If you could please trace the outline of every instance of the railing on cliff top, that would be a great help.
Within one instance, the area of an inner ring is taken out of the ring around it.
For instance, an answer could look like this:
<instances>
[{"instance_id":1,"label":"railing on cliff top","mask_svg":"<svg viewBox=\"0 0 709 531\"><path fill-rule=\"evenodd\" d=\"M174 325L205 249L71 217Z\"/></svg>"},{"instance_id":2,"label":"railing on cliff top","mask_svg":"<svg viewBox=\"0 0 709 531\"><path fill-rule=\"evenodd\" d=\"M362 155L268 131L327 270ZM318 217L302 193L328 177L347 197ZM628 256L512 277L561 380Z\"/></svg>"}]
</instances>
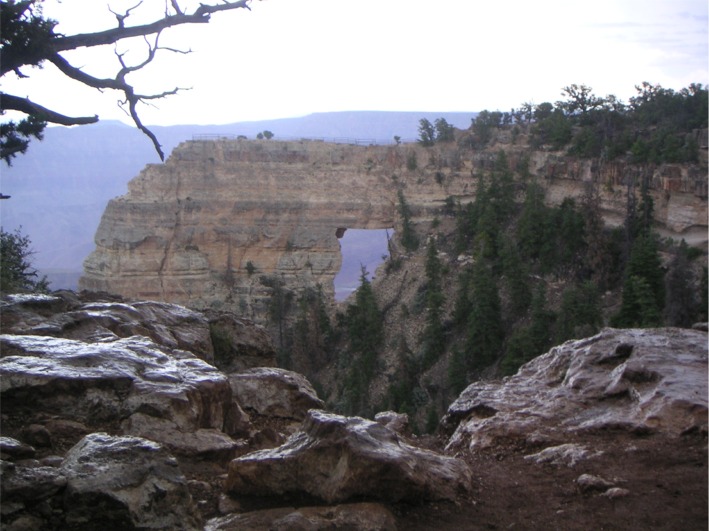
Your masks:
<instances>
[{"instance_id":1,"label":"railing on cliff top","mask_svg":"<svg viewBox=\"0 0 709 531\"><path fill-rule=\"evenodd\" d=\"M299 141L322 142L356 145L366 146L375 145L392 145L398 143L392 138L391 140L373 139L361 139L341 137L303 137L275 136L270 140L277 141ZM192 141L238 140L241 139L247 140L246 135L228 134L193 134ZM399 139L399 143L413 143L418 141L415 139Z\"/></svg>"}]
</instances>

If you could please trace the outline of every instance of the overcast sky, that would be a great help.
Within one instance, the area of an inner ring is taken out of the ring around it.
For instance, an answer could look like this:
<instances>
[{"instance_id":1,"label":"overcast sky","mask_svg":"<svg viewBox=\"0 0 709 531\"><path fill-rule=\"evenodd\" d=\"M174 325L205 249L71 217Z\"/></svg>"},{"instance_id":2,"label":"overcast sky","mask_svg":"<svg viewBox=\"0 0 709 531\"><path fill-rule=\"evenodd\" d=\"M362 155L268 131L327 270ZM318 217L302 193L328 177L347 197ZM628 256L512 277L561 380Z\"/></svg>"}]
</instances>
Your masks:
<instances>
[{"instance_id":1,"label":"overcast sky","mask_svg":"<svg viewBox=\"0 0 709 531\"><path fill-rule=\"evenodd\" d=\"M240 10L215 14L211 23L174 28L161 36L161 45L193 51L188 55L163 52L154 63L129 79L140 93L156 93L179 86L193 89L139 110L146 125L211 124L300 116L316 112L356 110L406 111L451 111L508 110L525 102L558 101L562 87L573 83L590 85L597 95L614 94L625 101L635 94L634 86L646 81L677 90L693 82L709 83L707 0L493 0L253 0L252 11ZM50 64L42 70L25 69L31 79L15 80L12 74L2 79L2 90L23 96L68 115L91 115L130 122L116 106L117 94L85 88L61 76ZM45 0L45 13L59 21L57 31L69 34L109 28L116 23L107 6L118 12L136 4L138 0ZM106 76L117 70L113 47L88 52L84 50L65 55L73 64L96 76ZM150 18L150 9L164 10L165 0L145 0L130 19ZM120 52L145 53L145 43L135 41L118 46ZM183 0L180 5L198 5Z\"/></svg>"}]
</instances>

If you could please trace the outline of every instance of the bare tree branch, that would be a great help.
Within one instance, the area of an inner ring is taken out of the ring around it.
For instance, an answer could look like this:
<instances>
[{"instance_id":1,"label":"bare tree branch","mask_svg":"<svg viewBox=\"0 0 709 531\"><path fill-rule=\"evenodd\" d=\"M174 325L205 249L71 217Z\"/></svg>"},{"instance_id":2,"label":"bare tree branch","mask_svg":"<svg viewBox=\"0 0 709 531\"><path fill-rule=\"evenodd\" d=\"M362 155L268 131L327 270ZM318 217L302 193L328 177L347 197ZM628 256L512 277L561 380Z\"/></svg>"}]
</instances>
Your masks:
<instances>
[{"instance_id":1,"label":"bare tree branch","mask_svg":"<svg viewBox=\"0 0 709 531\"><path fill-rule=\"evenodd\" d=\"M112 89L121 90L121 88L118 84L115 79L107 78L97 78L88 74L73 66L61 56L57 54L46 58L67 76L88 86L99 89L111 88Z\"/></svg>"},{"instance_id":2,"label":"bare tree branch","mask_svg":"<svg viewBox=\"0 0 709 531\"><path fill-rule=\"evenodd\" d=\"M4 110L13 110L37 116L40 119L49 122L67 126L76 125L84 125L98 122L98 116L86 117L71 117L63 115L40 105L26 98L22 98L8 94L0 93L0 99L2 99L2 106Z\"/></svg>"},{"instance_id":3,"label":"bare tree branch","mask_svg":"<svg viewBox=\"0 0 709 531\"><path fill-rule=\"evenodd\" d=\"M201 4L191 13L187 13L179 6L179 0L165 0L165 17L151 23L128 27L125 23L133 11L142 5L143 0L137 0L137 4L121 14L108 8L118 21L117 27L103 31L66 36L53 33L54 21L39 18L42 31L35 47L29 48L21 43L13 47L0 46L0 77L13 71L20 77L27 77L19 69L27 65L40 65L46 60L55 65L64 75L85 85L99 90L110 89L122 92L124 97L119 103L131 117L138 128L150 138L161 159L164 160L164 154L156 137L141 121L137 112L138 103L164 98L187 88L177 88L152 95L136 94L134 87L125 79L129 74L145 67L152 62L158 49L185 54L190 52L159 46L158 42L161 32L168 28L184 24L208 23L212 14L237 9L250 9L249 4L251 0L223 1L219 4ZM60 53L78 48L115 44L122 40L140 36L144 38L148 47L147 59L133 67L127 64L122 53L115 52L121 67L114 78L100 78L93 76L70 64ZM27 99L1 93L0 114L6 110L18 110L43 121L65 125L74 125L96 123L99 117L68 117L39 105ZM16 18L40 0L27 0L14 5ZM147 40L150 35L155 35L154 45ZM36 24L36 18L30 22Z\"/></svg>"},{"instance_id":4,"label":"bare tree branch","mask_svg":"<svg viewBox=\"0 0 709 531\"><path fill-rule=\"evenodd\" d=\"M161 49L158 44L159 34L157 34L154 45L148 44L148 56L143 62L134 66L127 65L122 54L115 53L121 65L121 68L114 79L94 77L71 65L68 61L58 54L48 58L54 65L67 76L93 88L102 89L107 88L123 92L125 98L121 104L129 106L127 112L135 123L136 127L150 138L161 160L164 160L164 152L156 136L140 120L137 110L137 104L142 101L158 99L173 95L182 90L188 90L183 88L177 88L157 94L151 95L136 94L134 87L126 81L126 76L130 73L142 69L154 59L156 51Z\"/></svg>"},{"instance_id":5,"label":"bare tree branch","mask_svg":"<svg viewBox=\"0 0 709 531\"><path fill-rule=\"evenodd\" d=\"M115 16L118 21L118 28L125 28L125 19L129 16L131 11L137 8L142 4L142 0L138 4L126 10L125 14L120 14L112 10L109 5L108 10Z\"/></svg>"},{"instance_id":6,"label":"bare tree branch","mask_svg":"<svg viewBox=\"0 0 709 531\"><path fill-rule=\"evenodd\" d=\"M28 58L34 65L47 58L48 54L71 50L82 47L89 47L113 44L121 40L133 37L151 35L171 27L184 24L199 23L208 23L212 14L217 12L242 8L250 10L249 4L251 0L240 0L236 2L227 2L217 5L208 5L202 4L191 14L185 14L181 11L174 15L169 15L152 23L130 27L121 26L103 31L66 36L62 35L55 35L47 45L47 53L24 55L8 54L6 49L0 48L0 76L28 64Z\"/></svg>"},{"instance_id":7,"label":"bare tree branch","mask_svg":"<svg viewBox=\"0 0 709 531\"><path fill-rule=\"evenodd\" d=\"M120 27L99 32L66 36L58 36L53 43L53 48L55 52L71 50L81 47L88 47L112 44L122 39L153 34L177 25L195 23L208 23L212 14L217 12L242 8L251 10L248 5L251 0L240 0L236 2L227 2L217 5L202 4L191 14L178 13L174 15L167 16L157 21L144 25L129 27Z\"/></svg>"},{"instance_id":8,"label":"bare tree branch","mask_svg":"<svg viewBox=\"0 0 709 531\"><path fill-rule=\"evenodd\" d=\"M175 11L178 15L180 15L184 14L177 2L177 0L170 0L172 6Z\"/></svg>"}]
</instances>

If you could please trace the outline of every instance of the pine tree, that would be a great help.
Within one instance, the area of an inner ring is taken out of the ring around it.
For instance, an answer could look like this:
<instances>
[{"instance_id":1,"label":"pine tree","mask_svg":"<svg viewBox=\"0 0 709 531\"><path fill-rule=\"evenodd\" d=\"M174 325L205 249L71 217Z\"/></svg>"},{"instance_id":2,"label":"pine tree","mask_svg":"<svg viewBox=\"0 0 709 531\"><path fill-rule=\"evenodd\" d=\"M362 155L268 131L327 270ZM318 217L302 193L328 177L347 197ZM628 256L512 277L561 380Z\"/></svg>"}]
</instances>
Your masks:
<instances>
[{"instance_id":1,"label":"pine tree","mask_svg":"<svg viewBox=\"0 0 709 531\"><path fill-rule=\"evenodd\" d=\"M504 239L501 253L502 271L509 298L509 307L512 319L516 319L523 316L529 307L532 299L532 293L529 284L528 271L519 254L518 247L512 239Z\"/></svg>"},{"instance_id":2,"label":"pine tree","mask_svg":"<svg viewBox=\"0 0 709 531\"><path fill-rule=\"evenodd\" d=\"M448 383L450 390L453 395L458 395L465 389L468 384L467 373L467 365L464 352L460 350L455 350L451 356L448 368Z\"/></svg>"},{"instance_id":3,"label":"pine tree","mask_svg":"<svg viewBox=\"0 0 709 531\"><path fill-rule=\"evenodd\" d=\"M580 212L583 222L583 242L585 250L582 262L586 269L583 276L595 280L601 289L605 289L610 282L610 272L611 268L608 257L608 243L601 214L600 197L597 186L592 183L586 183L581 203Z\"/></svg>"},{"instance_id":4,"label":"pine tree","mask_svg":"<svg viewBox=\"0 0 709 531\"><path fill-rule=\"evenodd\" d=\"M557 234L555 247L558 251L554 253L556 257L556 262L555 266L557 270L564 270L568 268L572 270L576 270L583 252L584 242L584 220L580 212L578 211L574 200L566 197L556 211L554 224Z\"/></svg>"},{"instance_id":5,"label":"pine tree","mask_svg":"<svg viewBox=\"0 0 709 531\"><path fill-rule=\"evenodd\" d=\"M457 252L460 253L467 251L470 247L475 233L475 229L477 225L478 213L476 206L476 202L471 202L459 208L456 214L456 234L455 247Z\"/></svg>"},{"instance_id":6,"label":"pine tree","mask_svg":"<svg viewBox=\"0 0 709 531\"><path fill-rule=\"evenodd\" d=\"M689 327L698 316L698 302L694 286L695 282L688 255L688 247L684 239L673 250L673 257L669 266L669 270L665 277L665 288L666 298L664 312L665 323L670 326Z\"/></svg>"},{"instance_id":7,"label":"pine tree","mask_svg":"<svg viewBox=\"0 0 709 531\"><path fill-rule=\"evenodd\" d=\"M665 295L664 290L664 274L661 266L656 235L649 232L643 232L635 239L625 271L625 280L623 288L622 302L620 311L612 320L614 326L624 327L643 326L657 326L661 321L660 317L664 304Z\"/></svg>"},{"instance_id":8,"label":"pine tree","mask_svg":"<svg viewBox=\"0 0 709 531\"><path fill-rule=\"evenodd\" d=\"M298 304L298 315L294 327L292 350L299 355L300 364L303 364L302 371L309 377L328 360L333 336L333 331L325 304L324 295L322 291L322 287L318 284L316 288L306 288L301 294Z\"/></svg>"},{"instance_id":9,"label":"pine tree","mask_svg":"<svg viewBox=\"0 0 709 531\"><path fill-rule=\"evenodd\" d=\"M435 139L436 130L433 124L427 119L424 118L419 120L419 129L418 127L419 135L419 143L423 146L429 147L434 145Z\"/></svg>"},{"instance_id":10,"label":"pine tree","mask_svg":"<svg viewBox=\"0 0 709 531\"><path fill-rule=\"evenodd\" d=\"M531 303L530 314L531 321L530 328L530 332L536 354L534 355L539 355L546 351L552 346L553 340L553 330L554 324L557 318L556 314L548 308L545 284L540 283L535 289L533 298Z\"/></svg>"},{"instance_id":11,"label":"pine tree","mask_svg":"<svg viewBox=\"0 0 709 531\"><path fill-rule=\"evenodd\" d=\"M503 374L514 374L520 366L546 351L552 344L551 336L555 318L555 314L547 309L546 292L544 285L540 284L535 291L530 310L530 316L531 322L528 326L516 328L508 340L506 351L501 366Z\"/></svg>"},{"instance_id":12,"label":"pine tree","mask_svg":"<svg viewBox=\"0 0 709 531\"><path fill-rule=\"evenodd\" d=\"M514 211L515 189L513 174L509 167L509 163L506 155L504 151L500 151L497 156L487 192L487 201L493 205L496 217L500 224L505 225Z\"/></svg>"},{"instance_id":13,"label":"pine tree","mask_svg":"<svg viewBox=\"0 0 709 531\"><path fill-rule=\"evenodd\" d=\"M402 229L401 240L402 244L407 251L414 251L418 249L419 241L417 236L412 226L410 218L411 214L403 193L400 189L398 192L399 207L399 211L402 221Z\"/></svg>"},{"instance_id":14,"label":"pine tree","mask_svg":"<svg viewBox=\"0 0 709 531\"><path fill-rule=\"evenodd\" d=\"M480 262L474 266L472 281L471 311L468 320L468 333L466 345L466 353L469 366L473 368L481 368L493 363L500 354L504 337L501 314L501 306L496 279L492 274L488 265Z\"/></svg>"},{"instance_id":15,"label":"pine tree","mask_svg":"<svg viewBox=\"0 0 709 531\"><path fill-rule=\"evenodd\" d=\"M425 268L427 281L426 302L426 323L421 340L424 348L423 360L424 366L428 367L434 363L444 351L445 345L442 318L442 309L445 299L442 290L441 266L434 240L430 239L428 244Z\"/></svg>"},{"instance_id":16,"label":"pine tree","mask_svg":"<svg viewBox=\"0 0 709 531\"><path fill-rule=\"evenodd\" d=\"M33 291L44 292L48 291L49 283L45 276L37 281L38 273L31 265L30 258L33 253L30 247L31 243L29 237L25 235L18 229L13 233L0 229L0 292L27 291Z\"/></svg>"},{"instance_id":17,"label":"pine tree","mask_svg":"<svg viewBox=\"0 0 709 531\"><path fill-rule=\"evenodd\" d=\"M467 325L468 319L471 312L472 302L470 293L472 281L472 268L466 268L460 274L458 280L458 288L453 313L453 319L454 323L458 328Z\"/></svg>"},{"instance_id":18,"label":"pine tree","mask_svg":"<svg viewBox=\"0 0 709 531\"><path fill-rule=\"evenodd\" d=\"M548 215L547 208L544 202L544 189L534 181L526 187L525 199L523 205L517 224L517 237L518 247L523 256L530 260L539 260L543 252L545 241L549 236L547 229L548 221Z\"/></svg>"},{"instance_id":19,"label":"pine tree","mask_svg":"<svg viewBox=\"0 0 709 531\"><path fill-rule=\"evenodd\" d=\"M439 423L439 418L435 406L431 403L427 414L425 428L425 432L431 434L435 432L437 428Z\"/></svg>"},{"instance_id":20,"label":"pine tree","mask_svg":"<svg viewBox=\"0 0 709 531\"><path fill-rule=\"evenodd\" d=\"M499 222L495 205L491 203L487 203L482 207L478 218L473 240L473 254L478 259L493 261L497 260L500 231L501 226Z\"/></svg>"},{"instance_id":21,"label":"pine tree","mask_svg":"<svg viewBox=\"0 0 709 531\"><path fill-rule=\"evenodd\" d=\"M504 152L500 151L496 159L494 168L489 177L489 184L486 185L485 179L481 177L479 182L475 200L475 207L476 221L473 240L473 254L478 258L495 262L499 256L500 236L503 230L508 225L515 207L514 200L515 191L513 175L509 168L508 160Z\"/></svg>"},{"instance_id":22,"label":"pine tree","mask_svg":"<svg viewBox=\"0 0 709 531\"><path fill-rule=\"evenodd\" d=\"M455 140L454 131L454 127L447 122L444 118L439 118L435 120L436 142L451 142Z\"/></svg>"},{"instance_id":23,"label":"pine tree","mask_svg":"<svg viewBox=\"0 0 709 531\"><path fill-rule=\"evenodd\" d=\"M602 324L602 316L600 308L600 299L596 285L588 280L579 285L567 288L562 295L562 302L557 322L556 337L556 342L560 343L570 339L576 339L596 333Z\"/></svg>"},{"instance_id":24,"label":"pine tree","mask_svg":"<svg viewBox=\"0 0 709 531\"><path fill-rule=\"evenodd\" d=\"M286 368L290 367L291 360L290 351L287 347L288 339L288 331L286 325L286 318L290 311L290 307L293 299L293 292L285 288L285 281L281 278L275 275L261 277L261 282L267 287L271 288L271 296L268 305L268 311L269 317L272 323L277 326L278 332L278 346L279 364Z\"/></svg>"},{"instance_id":25,"label":"pine tree","mask_svg":"<svg viewBox=\"0 0 709 531\"><path fill-rule=\"evenodd\" d=\"M357 290L354 304L350 305L347 311L347 325L351 351L359 356L360 362L359 370L369 379L373 375L376 368L377 353L384 339L383 317L377 304L371 284L368 279L366 269L362 266L360 278L360 285Z\"/></svg>"},{"instance_id":26,"label":"pine tree","mask_svg":"<svg viewBox=\"0 0 709 531\"><path fill-rule=\"evenodd\" d=\"M534 350L534 346L529 327L521 327L514 330L507 343L506 351L501 363L501 370L503 375L510 375L516 373L520 366L524 364L531 357Z\"/></svg>"}]
</instances>

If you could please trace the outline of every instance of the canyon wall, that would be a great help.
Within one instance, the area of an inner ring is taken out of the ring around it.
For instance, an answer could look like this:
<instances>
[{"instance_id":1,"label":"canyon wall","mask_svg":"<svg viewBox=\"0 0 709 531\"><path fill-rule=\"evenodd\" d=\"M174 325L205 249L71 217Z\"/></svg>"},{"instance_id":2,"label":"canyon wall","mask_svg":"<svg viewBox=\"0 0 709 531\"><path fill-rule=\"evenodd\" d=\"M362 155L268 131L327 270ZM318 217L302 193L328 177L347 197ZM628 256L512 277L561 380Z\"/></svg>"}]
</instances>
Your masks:
<instances>
[{"instance_id":1,"label":"canyon wall","mask_svg":"<svg viewBox=\"0 0 709 531\"><path fill-rule=\"evenodd\" d=\"M514 144L501 138L493 148L481 151L465 149L453 143L426 148L418 145L361 146L310 141L253 141L224 139L181 143L164 164L149 165L129 183L128 193L109 202L95 236L96 250L85 260L80 289L116 293L126 297L168 301L198 308L230 308L263 323L275 290L296 292L319 284L328 298L334 295L333 279L342 264L338 238L348 228L401 228L398 192L403 191L414 225L443 215L446 200L452 198L463 203L474 198L478 174L492 168L499 149L505 150L511 168L527 167L531 176L546 184L548 202L557 204L566 197L582 197L587 183L597 182L604 219L611 225L621 224L625 214L628 183L648 179L655 202L656 226L661 235L687 239L688 243L707 249L707 175L705 166L685 165L636 166L623 163L572 159L553 152L529 151L522 143ZM392 241L392 253L403 252Z\"/></svg>"}]
</instances>

